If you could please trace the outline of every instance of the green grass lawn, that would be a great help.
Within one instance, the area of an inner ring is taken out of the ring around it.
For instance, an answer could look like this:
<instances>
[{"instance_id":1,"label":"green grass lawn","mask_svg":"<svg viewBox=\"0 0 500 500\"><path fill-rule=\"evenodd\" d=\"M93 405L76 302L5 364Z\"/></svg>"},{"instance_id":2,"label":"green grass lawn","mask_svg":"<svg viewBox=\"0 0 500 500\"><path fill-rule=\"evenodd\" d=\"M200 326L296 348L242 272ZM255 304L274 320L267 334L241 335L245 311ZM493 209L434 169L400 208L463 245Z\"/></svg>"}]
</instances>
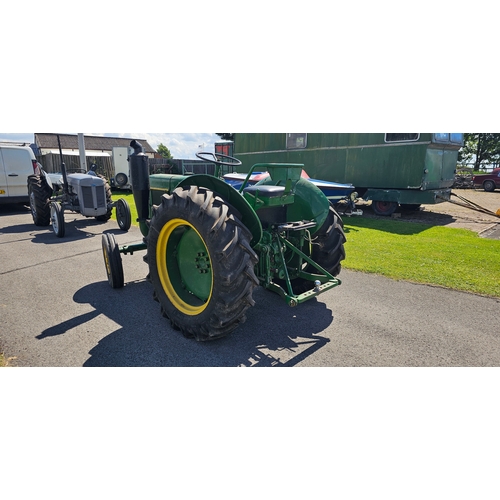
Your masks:
<instances>
[{"instance_id":1,"label":"green grass lawn","mask_svg":"<svg viewBox=\"0 0 500 500\"><path fill-rule=\"evenodd\" d=\"M394 279L436 285L488 296L500 297L500 241L480 238L473 231L399 221L361 217L344 218L347 241L346 246L346 258L343 264L343 268L383 275ZM131 207L132 215L132 224L137 226L137 212L132 193L115 190L112 199L125 198Z\"/></svg>"},{"instance_id":2,"label":"green grass lawn","mask_svg":"<svg viewBox=\"0 0 500 500\"><path fill-rule=\"evenodd\" d=\"M371 273L376 273L395 279L442 286L479 294L500 297L500 241L480 238L476 233L468 230L397 221L365 218L349 218L344 221L347 238L345 268Z\"/></svg>"}]
</instances>

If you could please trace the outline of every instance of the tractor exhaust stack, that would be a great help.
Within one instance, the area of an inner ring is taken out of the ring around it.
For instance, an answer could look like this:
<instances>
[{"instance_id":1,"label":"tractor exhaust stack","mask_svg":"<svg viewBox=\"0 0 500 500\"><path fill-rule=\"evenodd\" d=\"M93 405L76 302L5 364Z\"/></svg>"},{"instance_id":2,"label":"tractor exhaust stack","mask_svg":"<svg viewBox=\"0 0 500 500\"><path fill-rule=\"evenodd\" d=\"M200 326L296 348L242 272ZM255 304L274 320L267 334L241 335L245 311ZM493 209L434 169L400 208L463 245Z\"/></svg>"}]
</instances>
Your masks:
<instances>
[{"instance_id":1,"label":"tractor exhaust stack","mask_svg":"<svg viewBox=\"0 0 500 500\"><path fill-rule=\"evenodd\" d=\"M133 194L138 213L138 220L143 237L148 235L148 227L145 222L150 218L149 197L150 199L149 166L147 154L145 155L143 147L137 140L131 141L130 146L134 151L129 157L129 167Z\"/></svg>"}]
</instances>

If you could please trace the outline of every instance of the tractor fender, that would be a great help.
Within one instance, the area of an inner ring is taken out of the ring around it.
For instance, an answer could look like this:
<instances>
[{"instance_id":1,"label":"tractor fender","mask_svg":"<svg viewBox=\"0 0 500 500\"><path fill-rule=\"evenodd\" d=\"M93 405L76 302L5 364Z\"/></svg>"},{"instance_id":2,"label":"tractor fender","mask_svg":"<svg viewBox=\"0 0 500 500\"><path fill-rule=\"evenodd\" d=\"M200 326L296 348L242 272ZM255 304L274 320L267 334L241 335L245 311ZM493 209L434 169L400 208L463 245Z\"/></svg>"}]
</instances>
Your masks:
<instances>
[{"instance_id":1,"label":"tractor fender","mask_svg":"<svg viewBox=\"0 0 500 500\"><path fill-rule=\"evenodd\" d=\"M45 180L50 188L50 189L54 190L54 186L53 179L49 174L42 169L40 169L40 177L45 179ZM57 179L58 181L58 176Z\"/></svg>"},{"instance_id":2,"label":"tractor fender","mask_svg":"<svg viewBox=\"0 0 500 500\"><path fill-rule=\"evenodd\" d=\"M294 204L288 205L287 214L289 221L312 220L316 221L316 226L310 230L311 235L321 228L328 216L329 212L330 202L323 192L316 186L306 179L299 178L291 189L294 195ZM269 176L255 185L285 185L286 181L273 181Z\"/></svg>"},{"instance_id":3,"label":"tractor fender","mask_svg":"<svg viewBox=\"0 0 500 500\"><path fill-rule=\"evenodd\" d=\"M248 229L252 235L251 246L254 247L259 243L262 237L262 226L259 218L254 210L240 192L224 181L216 177L204 174L197 174L184 177L175 187L183 187L193 185L207 188L216 193L226 202L231 205L239 211L241 215L241 221Z\"/></svg>"}]
</instances>

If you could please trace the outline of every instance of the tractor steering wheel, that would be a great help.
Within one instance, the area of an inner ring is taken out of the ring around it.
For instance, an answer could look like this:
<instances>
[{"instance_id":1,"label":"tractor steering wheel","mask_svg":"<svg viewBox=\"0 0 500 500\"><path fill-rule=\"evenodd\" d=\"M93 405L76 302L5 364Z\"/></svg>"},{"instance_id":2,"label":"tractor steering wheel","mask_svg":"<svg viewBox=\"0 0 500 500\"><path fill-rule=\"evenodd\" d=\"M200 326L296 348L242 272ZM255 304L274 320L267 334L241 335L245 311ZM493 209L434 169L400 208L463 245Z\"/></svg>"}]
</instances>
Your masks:
<instances>
[{"instance_id":1,"label":"tractor steering wheel","mask_svg":"<svg viewBox=\"0 0 500 500\"><path fill-rule=\"evenodd\" d=\"M200 152L195 155L202 160L207 161L213 163L217 165L221 165L233 167L242 165L242 162L236 158L226 155L218 153L206 152ZM220 161L218 157L230 159L232 161ZM209 156L207 157L204 156Z\"/></svg>"}]
</instances>

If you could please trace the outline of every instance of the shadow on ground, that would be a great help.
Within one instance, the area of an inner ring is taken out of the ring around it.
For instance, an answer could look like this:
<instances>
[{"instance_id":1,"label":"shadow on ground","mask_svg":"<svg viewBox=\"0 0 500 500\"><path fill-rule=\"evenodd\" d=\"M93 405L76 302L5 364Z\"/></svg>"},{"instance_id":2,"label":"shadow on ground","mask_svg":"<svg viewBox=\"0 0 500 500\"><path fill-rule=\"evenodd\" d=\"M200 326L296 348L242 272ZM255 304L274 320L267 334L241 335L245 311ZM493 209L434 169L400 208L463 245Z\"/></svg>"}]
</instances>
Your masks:
<instances>
[{"instance_id":1,"label":"shadow on ground","mask_svg":"<svg viewBox=\"0 0 500 500\"><path fill-rule=\"evenodd\" d=\"M122 289L112 291L107 282L92 283L79 290L73 297L76 303L90 303L96 310L46 329L38 338L64 334L72 328L79 327L101 314L115 322L119 327L98 342L90 352L90 357L83 366L144 367L166 366L177 367L287 366L294 366L325 345L330 339L320 334L333 322L333 314L323 303L313 299L295 308L288 307L277 295L259 288L253 293L257 304L247 313L247 321L228 337L211 342L200 343L183 337L181 333L172 329L167 319L161 317L159 304L152 299L152 286L147 280L129 283Z\"/></svg>"}]
</instances>

